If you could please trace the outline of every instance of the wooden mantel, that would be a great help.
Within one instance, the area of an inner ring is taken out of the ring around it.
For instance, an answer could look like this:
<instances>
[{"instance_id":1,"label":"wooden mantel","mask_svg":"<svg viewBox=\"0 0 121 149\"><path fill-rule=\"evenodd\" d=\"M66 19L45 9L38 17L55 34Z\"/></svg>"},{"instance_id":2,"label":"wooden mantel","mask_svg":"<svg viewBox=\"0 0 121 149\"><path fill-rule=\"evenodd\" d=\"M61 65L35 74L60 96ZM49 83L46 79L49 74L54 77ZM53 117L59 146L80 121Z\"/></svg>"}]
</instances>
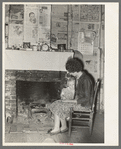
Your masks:
<instances>
[{"instance_id":1,"label":"wooden mantel","mask_svg":"<svg viewBox=\"0 0 121 149\"><path fill-rule=\"evenodd\" d=\"M27 51L9 50L5 50L4 55L4 66L5 70L9 69L10 70L38 70L61 71L66 71L65 68L65 64L67 60L70 56L73 56L73 53L71 52L50 52L32 51Z\"/></svg>"}]
</instances>

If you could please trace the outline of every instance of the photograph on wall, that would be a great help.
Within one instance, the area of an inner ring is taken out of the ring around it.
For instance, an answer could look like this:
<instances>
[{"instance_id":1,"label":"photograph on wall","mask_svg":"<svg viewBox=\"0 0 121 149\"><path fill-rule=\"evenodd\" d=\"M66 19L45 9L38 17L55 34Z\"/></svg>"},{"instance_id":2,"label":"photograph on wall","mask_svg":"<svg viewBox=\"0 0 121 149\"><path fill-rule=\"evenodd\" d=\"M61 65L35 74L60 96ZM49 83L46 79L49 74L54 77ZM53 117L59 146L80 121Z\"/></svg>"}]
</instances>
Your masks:
<instances>
[{"instance_id":1,"label":"photograph on wall","mask_svg":"<svg viewBox=\"0 0 121 149\"><path fill-rule=\"evenodd\" d=\"M118 101L117 99L118 94L113 95L113 101L111 98L107 99L106 95L111 96L107 92L107 88L112 92L117 90L115 83L112 84L116 89L111 90L112 77L115 73L114 66L116 67L114 57L118 52L117 48L114 48L118 40L116 39L118 27L116 23L118 19L111 14L115 13L118 14L117 4L93 3L43 3L37 2L15 3L5 2L3 5L3 18L2 22L3 30L3 82L3 94L2 103L3 121L2 125L3 129L3 146L10 146L37 146L94 146L117 145L118 126L111 121L117 122L118 113L116 109ZM106 30L108 30L111 34L110 38L105 38ZM112 63L107 65L107 57L113 61L113 66ZM108 15L112 20L108 19L107 14L107 9L112 11ZM107 21L114 30L108 28L106 23ZM115 37L109 45L106 40L111 39ZM105 73L111 65L111 73ZM110 116L106 114L107 111L111 111ZM112 114L116 116L112 119ZM115 131L111 131L113 127ZM114 46L110 47L111 43ZM109 50L108 55L106 52ZM105 17L107 20L105 23Z\"/></svg>"}]
</instances>

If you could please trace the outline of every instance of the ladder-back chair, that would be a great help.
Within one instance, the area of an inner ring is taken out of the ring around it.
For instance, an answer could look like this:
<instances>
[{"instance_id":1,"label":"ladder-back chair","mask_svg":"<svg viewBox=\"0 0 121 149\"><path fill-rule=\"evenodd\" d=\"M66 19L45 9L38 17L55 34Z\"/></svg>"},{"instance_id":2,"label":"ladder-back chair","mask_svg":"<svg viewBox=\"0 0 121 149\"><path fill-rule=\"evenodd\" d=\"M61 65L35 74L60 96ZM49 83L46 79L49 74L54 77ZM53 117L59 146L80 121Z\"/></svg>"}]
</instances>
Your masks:
<instances>
[{"instance_id":1,"label":"ladder-back chair","mask_svg":"<svg viewBox=\"0 0 121 149\"><path fill-rule=\"evenodd\" d=\"M94 119L93 116L94 118L94 113L95 103L97 95L99 89L100 79L98 79L95 84L94 91L94 95L92 105L90 109L83 111L74 111L73 108L70 108L70 112L69 127L69 136L71 136L72 128L88 128L89 130L90 136L92 133L93 123Z\"/></svg>"}]
</instances>

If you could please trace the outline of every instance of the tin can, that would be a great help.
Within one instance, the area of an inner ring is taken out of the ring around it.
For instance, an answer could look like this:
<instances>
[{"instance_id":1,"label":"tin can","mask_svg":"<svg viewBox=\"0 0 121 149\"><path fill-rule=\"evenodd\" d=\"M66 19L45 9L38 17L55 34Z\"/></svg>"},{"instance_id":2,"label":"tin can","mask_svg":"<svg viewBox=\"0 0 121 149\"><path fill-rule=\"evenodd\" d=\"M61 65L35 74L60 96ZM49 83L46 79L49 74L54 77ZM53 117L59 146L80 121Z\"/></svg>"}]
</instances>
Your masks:
<instances>
[{"instance_id":1,"label":"tin can","mask_svg":"<svg viewBox=\"0 0 121 149\"><path fill-rule=\"evenodd\" d=\"M33 51L37 51L37 46L35 45L33 45Z\"/></svg>"}]
</instances>

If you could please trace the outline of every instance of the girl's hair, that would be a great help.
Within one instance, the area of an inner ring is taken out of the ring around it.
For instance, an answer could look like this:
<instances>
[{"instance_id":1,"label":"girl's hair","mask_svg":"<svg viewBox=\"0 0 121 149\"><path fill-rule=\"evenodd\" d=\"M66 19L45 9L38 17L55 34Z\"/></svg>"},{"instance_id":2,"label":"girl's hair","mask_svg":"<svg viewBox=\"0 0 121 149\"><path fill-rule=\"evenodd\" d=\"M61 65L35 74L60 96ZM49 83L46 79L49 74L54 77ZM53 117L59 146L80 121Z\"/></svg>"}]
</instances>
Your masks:
<instances>
[{"instance_id":1,"label":"girl's hair","mask_svg":"<svg viewBox=\"0 0 121 149\"><path fill-rule=\"evenodd\" d=\"M67 60L66 65L67 66L65 66L67 71L70 73L73 72L71 73L76 72L83 71L84 67L83 63L80 59L76 58L71 58Z\"/></svg>"},{"instance_id":2,"label":"girl's hair","mask_svg":"<svg viewBox=\"0 0 121 149\"><path fill-rule=\"evenodd\" d=\"M75 81L75 77L74 77L70 76L72 77L67 78L68 81Z\"/></svg>"}]
</instances>

